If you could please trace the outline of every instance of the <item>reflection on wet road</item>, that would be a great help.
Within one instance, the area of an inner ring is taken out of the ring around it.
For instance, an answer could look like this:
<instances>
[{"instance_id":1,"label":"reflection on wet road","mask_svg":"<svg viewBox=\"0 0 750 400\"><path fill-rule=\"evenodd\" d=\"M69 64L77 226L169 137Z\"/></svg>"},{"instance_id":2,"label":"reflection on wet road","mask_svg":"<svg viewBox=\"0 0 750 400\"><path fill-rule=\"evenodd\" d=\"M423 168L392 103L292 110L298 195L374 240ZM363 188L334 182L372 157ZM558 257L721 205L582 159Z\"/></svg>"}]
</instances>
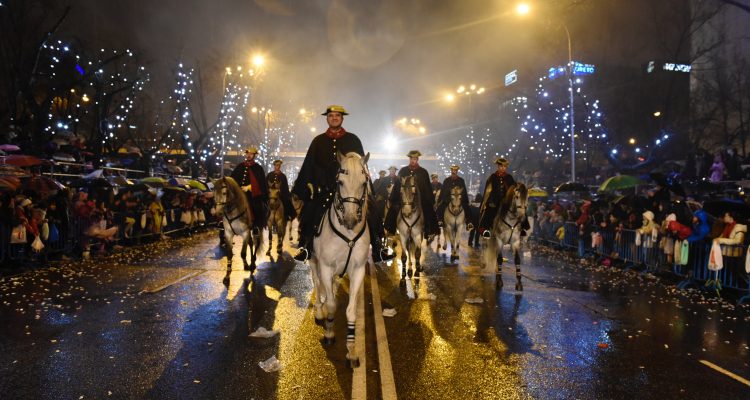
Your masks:
<instances>
[{"instance_id":1,"label":"reflection on wet road","mask_svg":"<svg viewBox=\"0 0 750 400\"><path fill-rule=\"evenodd\" d=\"M503 275L506 288L496 292L493 273L479 266L479 249L461 249L459 262L452 264L435 251L424 251L426 273L419 281L402 280L397 262L378 265L364 283L363 325L357 331L367 358L356 377L346 365L344 305L337 310L336 343L328 348L321 343L323 328L315 324L310 302L313 289L307 265L293 262L287 253L274 263L264 256L252 280L245 271L235 269L224 286L226 259L217 254L215 233L211 232L189 238L170 240L90 262L71 262L0 279L0 398L211 398L348 399L362 394L369 398L388 398L387 381L391 376L395 393L401 399L601 398L750 398L750 387L741 380L750 377L750 308L733 306L696 290L676 291L673 285L653 277L593 266L580 266L560 254L539 247L523 260L524 292L513 291L514 272L506 265ZM281 371L265 372L258 364L274 356L280 361ZM339 288L339 304L346 304L348 290L346 281ZM276 332L267 337L250 337L260 327ZM383 317L381 309L393 309L396 315Z\"/></svg>"}]
</instances>

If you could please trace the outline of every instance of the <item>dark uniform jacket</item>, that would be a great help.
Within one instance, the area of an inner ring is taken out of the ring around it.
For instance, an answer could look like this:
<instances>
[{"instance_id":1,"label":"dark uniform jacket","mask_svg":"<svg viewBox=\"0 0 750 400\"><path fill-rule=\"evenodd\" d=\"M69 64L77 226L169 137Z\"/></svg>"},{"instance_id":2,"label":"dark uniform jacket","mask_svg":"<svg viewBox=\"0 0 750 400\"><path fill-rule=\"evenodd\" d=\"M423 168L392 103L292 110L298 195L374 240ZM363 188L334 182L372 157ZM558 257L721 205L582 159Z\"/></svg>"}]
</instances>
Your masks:
<instances>
[{"instance_id":1,"label":"dark uniform jacket","mask_svg":"<svg viewBox=\"0 0 750 400\"><path fill-rule=\"evenodd\" d=\"M280 189L280 199L284 207L285 215L288 219L293 219L296 215L294 208L291 202L291 195L286 175L281 172L271 171L266 177L267 184L270 186L274 184L278 184Z\"/></svg>"},{"instance_id":2,"label":"dark uniform jacket","mask_svg":"<svg viewBox=\"0 0 750 400\"><path fill-rule=\"evenodd\" d=\"M425 218L425 235L435 234L438 230L437 219L434 207L434 200L428 172L424 168L420 167L413 169L407 166L401 169L398 173L398 178L414 176L416 185L420 195L422 212ZM390 198L391 203L391 207L386 218L386 229L391 232L395 232L396 226L396 218L401 206L401 197L400 192L401 180L397 179L392 190Z\"/></svg>"},{"instance_id":3,"label":"dark uniform jacket","mask_svg":"<svg viewBox=\"0 0 750 400\"><path fill-rule=\"evenodd\" d=\"M323 193L327 194L335 190L336 180L339 167L337 152L344 154L351 152L364 156L364 151L360 140L356 135L344 131L343 135L337 138L333 138L325 133L316 136L311 143L291 192L304 201L309 201L312 197L307 184L311 184L316 196Z\"/></svg>"},{"instance_id":4,"label":"dark uniform jacket","mask_svg":"<svg viewBox=\"0 0 750 400\"><path fill-rule=\"evenodd\" d=\"M245 192L253 212L256 226L262 229L266 226L267 215L268 189L264 171L262 166L254 162L243 161L232 171L231 176L241 187L251 184L250 174L253 174L258 187L257 189L253 188L252 191Z\"/></svg>"},{"instance_id":5,"label":"dark uniform jacket","mask_svg":"<svg viewBox=\"0 0 750 400\"><path fill-rule=\"evenodd\" d=\"M451 199L450 194L453 187L459 187L463 189L461 200L461 204L465 213L465 220L467 224L472 221L471 216L471 210L469 206L469 202L467 190L464 179L458 176L454 177L450 176L443 181L439 199L438 202L439 205L438 210L438 219L442 220L445 208L450 204Z\"/></svg>"},{"instance_id":6,"label":"dark uniform jacket","mask_svg":"<svg viewBox=\"0 0 750 400\"><path fill-rule=\"evenodd\" d=\"M514 178L508 173L501 175L497 173L493 173L488 179L486 183L481 207L480 208L482 215L480 221L480 225L482 229L490 229L495 216L509 187L515 184Z\"/></svg>"}]
</instances>

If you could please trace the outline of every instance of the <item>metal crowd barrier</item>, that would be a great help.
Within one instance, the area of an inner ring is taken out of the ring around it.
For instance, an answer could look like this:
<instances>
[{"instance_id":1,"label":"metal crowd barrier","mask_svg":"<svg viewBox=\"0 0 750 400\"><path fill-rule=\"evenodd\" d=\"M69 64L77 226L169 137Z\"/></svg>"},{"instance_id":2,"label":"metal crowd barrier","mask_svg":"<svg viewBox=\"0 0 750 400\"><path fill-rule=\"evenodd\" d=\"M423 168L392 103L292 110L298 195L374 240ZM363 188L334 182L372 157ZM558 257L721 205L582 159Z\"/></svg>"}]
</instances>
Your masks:
<instances>
[{"instance_id":1,"label":"metal crowd barrier","mask_svg":"<svg viewBox=\"0 0 750 400\"><path fill-rule=\"evenodd\" d=\"M626 229L619 231L600 231L601 241L597 246L592 247L590 233L580 237L575 222L567 222L563 225L546 222L535 226L532 236L539 243L559 248L583 251L584 255L593 254L602 257L608 257L615 261L621 261L627 269L637 265L643 265L647 272L671 273L684 279L676 286L683 288L700 283L706 284L713 289L731 288L746 294L738 302L750 301L750 280L745 270L746 245L721 245L723 254L738 254L736 257L723 255L724 267L718 271L712 271L708 269L711 242L706 240L689 244L688 251L688 262L684 265L677 264L673 255L671 261L660 245L662 235L647 238L642 235L640 244L636 246L636 231ZM556 234L562 225L564 234L561 240Z\"/></svg>"},{"instance_id":2,"label":"metal crowd barrier","mask_svg":"<svg viewBox=\"0 0 750 400\"><path fill-rule=\"evenodd\" d=\"M77 256L89 252L97 246L104 245L100 239L91 237L86 233L94 221L90 218L72 217L67 230L59 228L59 239L54 242L44 241L45 247L39 255L45 257L54 254L63 254L67 256ZM166 209L167 224L162 226L160 232L156 233L140 227L140 217L142 210L138 211L133 235L130 239L137 243L143 239L163 234L170 234L188 231L188 230L214 227L218 224L217 220L210 215L206 215L206 221L187 224L181 222L182 209ZM0 224L0 263L5 263L9 261L22 261L36 256L32 251L29 244L10 244L10 238L13 227ZM122 244L126 239L123 234L123 227L121 226L111 244Z\"/></svg>"}]
</instances>

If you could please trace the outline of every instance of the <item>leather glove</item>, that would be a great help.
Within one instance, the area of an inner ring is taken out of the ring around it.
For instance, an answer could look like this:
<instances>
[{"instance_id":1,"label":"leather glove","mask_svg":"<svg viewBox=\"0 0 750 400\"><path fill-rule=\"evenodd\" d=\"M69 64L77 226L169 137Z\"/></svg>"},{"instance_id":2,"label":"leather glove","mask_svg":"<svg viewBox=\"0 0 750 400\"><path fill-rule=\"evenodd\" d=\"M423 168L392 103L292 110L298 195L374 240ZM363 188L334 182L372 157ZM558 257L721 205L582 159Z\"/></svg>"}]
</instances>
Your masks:
<instances>
[{"instance_id":1,"label":"leather glove","mask_svg":"<svg viewBox=\"0 0 750 400\"><path fill-rule=\"evenodd\" d=\"M473 229L474 229L474 227L473 223L468 223L467 226L467 231L469 231Z\"/></svg>"},{"instance_id":2,"label":"leather glove","mask_svg":"<svg viewBox=\"0 0 750 400\"><path fill-rule=\"evenodd\" d=\"M240 188L245 192L250 192L252 188L252 185L250 184L243 186Z\"/></svg>"},{"instance_id":3,"label":"leather glove","mask_svg":"<svg viewBox=\"0 0 750 400\"><path fill-rule=\"evenodd\" d=\"M310 193L310 199L312 200L314 197L315 190L314 189L314 185L313 187L312 183L307 183L307 187Z\"/></svg>"}]
</instances>

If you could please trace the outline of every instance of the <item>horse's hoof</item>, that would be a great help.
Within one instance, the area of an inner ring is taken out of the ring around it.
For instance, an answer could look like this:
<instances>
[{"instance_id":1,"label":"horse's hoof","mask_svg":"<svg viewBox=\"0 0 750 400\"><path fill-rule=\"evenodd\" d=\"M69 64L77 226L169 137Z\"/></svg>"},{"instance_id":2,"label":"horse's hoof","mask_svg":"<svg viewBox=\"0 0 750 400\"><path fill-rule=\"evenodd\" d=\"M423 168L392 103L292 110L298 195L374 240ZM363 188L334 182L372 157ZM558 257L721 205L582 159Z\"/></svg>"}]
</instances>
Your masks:
<instances>
[{"instance_id":1,"label":"horse's hoof","mask_svg":"<svg viewBox=\"0 0 750 400\"><path fill-rule=\"evenodd\" d=\"M335 337L324 337L324 341L323 339L324 345L329 346L335 344Z\"/></svg>"},{"instance_id":2,"label":"horse's hoof","mask_svg":"<svg viewBox=\"0 0 750 400\"><path fill-rule=\"evenodd\" d=\"M360 364L359 358L354 358L352 359L348 359L350 368L353 369L359 368Z\"/></svg>"},{"instance_id":3,"label":"horse's hoof","mask_svg":"<svg viewBox=\"0 0 750 400\"><path fill-rule=\"evenodd\" d=\"M503 288L503 281L501 279L497 279L496 282L496 289L498 289L498 290Z\"/></svg>"},{"instance_id":4,"label":"horse's hoof","mask_svg":"<svg viewBox=\"0 0 750 400\"><path fill-rule=\"evenodd\" d=\"M517 291L523 291L523 286L519 281L517 284L516 282L515 289Z\"/></svg>"},{"instance_id":5,"label":"horse's hoof","mask_svg":"<svg viewBox=\"0 0 750 400\"><path fill-rule=\"evenodd\" d=\"M407 273L409 278L412 278L413 276L413 272L410 268Z\"/></svg>"},{"instance_id":6,"label":"horse's hoof","mask_svg":"<svg viewBox=\"0 0 750 400\"><path fill-rule=\"evenodd\" d=\"M230 282L230 278L227 276L225 276L222 281L223 285L228 287Z\"/></svg>"}]
</instances>

